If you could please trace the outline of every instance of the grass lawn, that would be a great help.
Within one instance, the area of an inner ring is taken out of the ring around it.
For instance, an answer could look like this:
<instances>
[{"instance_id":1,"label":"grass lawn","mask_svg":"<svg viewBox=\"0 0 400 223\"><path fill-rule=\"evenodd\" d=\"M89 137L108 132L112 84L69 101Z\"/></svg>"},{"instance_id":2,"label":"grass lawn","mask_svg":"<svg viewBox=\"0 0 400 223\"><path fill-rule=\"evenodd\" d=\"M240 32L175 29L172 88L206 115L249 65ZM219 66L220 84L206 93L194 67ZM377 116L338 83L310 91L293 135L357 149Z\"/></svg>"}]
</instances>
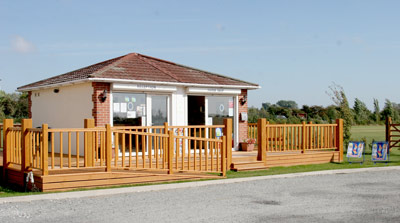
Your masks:
<instances>
[{"instance_id":1,"label":"grass lawn","mask_svg":"<svg viewBox=\"0 0 400 223\"><path fill-rule=\"evenodd\" d=\"M393 166L400 165L400 150L396 148L391 151L390 156L390 161L388 164L384 163L380 163L374 164L371 160L371 149L370 145L373 140L377 141L381 141L385 140L385 126L353 126L351 132L352 130L352 140L356 141L361 140L366 140L366 144L367 146L366 151L365 162L361 165L357 163L350 164L347 160L346 154L344 157L344 162L340 163L314 164L316 165L303 165L287 167L273 167L268 170L258 171L241 172L227 171L227 178L235 178L244 177L261 176L282 174L291 173L306 172L324 170L340 169L361 168L372 167ZM11 196L15 196L33 194L43 194L41 193L29 193L17 192L8 188L0 187L0 197ZM139 185L129 185L132 186L142 186L143 184ZM119 187L127 187L126 186L116 186ZM346 151L346 147L344 150Z\"/></svg>"}]
</instances>

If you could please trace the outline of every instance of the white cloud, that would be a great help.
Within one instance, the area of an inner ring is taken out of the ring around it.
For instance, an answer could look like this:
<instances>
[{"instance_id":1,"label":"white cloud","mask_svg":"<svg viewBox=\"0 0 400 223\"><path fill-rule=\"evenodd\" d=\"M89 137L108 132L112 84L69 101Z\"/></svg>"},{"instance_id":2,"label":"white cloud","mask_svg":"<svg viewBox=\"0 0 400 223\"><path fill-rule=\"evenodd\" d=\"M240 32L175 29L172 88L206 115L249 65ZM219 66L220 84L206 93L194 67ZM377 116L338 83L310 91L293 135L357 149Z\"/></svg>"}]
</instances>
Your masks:
<instances>
[{"instance_id":1,"label":"white cloud","mask_svg":"<svg viewBox=\"0 0 400 223\"><path fill-rule=\"evenodd\" d=\"M18 36L14 36L11 41L12 48L15 52L22 53L30 53L36 51L36 49L35 45L28 41L22 37L17 35Z\"/></svg>"}]
</instances>

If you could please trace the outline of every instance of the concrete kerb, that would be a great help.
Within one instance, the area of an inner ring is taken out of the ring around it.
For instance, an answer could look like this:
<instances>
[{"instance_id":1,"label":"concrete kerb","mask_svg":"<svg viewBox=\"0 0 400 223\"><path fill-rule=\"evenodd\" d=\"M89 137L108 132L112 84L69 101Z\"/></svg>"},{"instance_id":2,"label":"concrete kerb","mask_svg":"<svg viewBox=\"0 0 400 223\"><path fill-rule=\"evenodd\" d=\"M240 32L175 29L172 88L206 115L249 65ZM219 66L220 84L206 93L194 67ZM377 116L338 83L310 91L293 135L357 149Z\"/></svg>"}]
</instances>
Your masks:
<instances>
[{"instance_id":1,"label":"concrete kerb","mask_svg":"<svg viewBox=\"0 0 400 223\"><path fill-rule=\"evenodd\" d=\"M284 178L289 178L307 176L327 175L334 174L345 174L371 171L370 172L393 170L400 170L400 166L390 166L388 167L360 168L352 169L342 169L318 171L297 173L276 175L262 176L241 178L217 180L192 182L171 184L152 185L148 186L127 187L121 188L105 189L82 191L70 192L54 193L38 195L19 196L0 198L0 204L5 203L24 202L28 202L40 200L50 200L67 199L91 197L101 196L105 196L128 193L134 193L156 191L175 189L198 187L204 186L235 183L262 180Z\"/></svg>"}]
</instances>

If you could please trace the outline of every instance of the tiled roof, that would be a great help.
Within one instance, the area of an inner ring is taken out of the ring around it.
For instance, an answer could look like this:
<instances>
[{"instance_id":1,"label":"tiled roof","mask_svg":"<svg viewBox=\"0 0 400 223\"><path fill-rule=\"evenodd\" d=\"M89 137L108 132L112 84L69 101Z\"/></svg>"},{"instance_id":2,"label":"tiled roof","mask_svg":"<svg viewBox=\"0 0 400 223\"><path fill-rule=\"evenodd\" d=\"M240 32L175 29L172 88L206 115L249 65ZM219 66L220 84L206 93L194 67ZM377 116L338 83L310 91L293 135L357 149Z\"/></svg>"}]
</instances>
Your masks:
<instances>
[{"instance_id":1,"label":"tiled roof","mask_svg":"<svg viewBox=\"0 0 400 223\"><path fill-rule=\"evenodd\" d=\"M83 68L70 72L33 83L17 88L21 90L29 89L39 87L45 87L49 85L60 84L92 78L115 79L138 81L150 81L176 83L198 84L211 85L233 85L253 88L259 85L220 75L181 65L171 62L143 55L135 53L131 53L124 56L119 57L102 62Z\"/></svg>"}]
</instances>

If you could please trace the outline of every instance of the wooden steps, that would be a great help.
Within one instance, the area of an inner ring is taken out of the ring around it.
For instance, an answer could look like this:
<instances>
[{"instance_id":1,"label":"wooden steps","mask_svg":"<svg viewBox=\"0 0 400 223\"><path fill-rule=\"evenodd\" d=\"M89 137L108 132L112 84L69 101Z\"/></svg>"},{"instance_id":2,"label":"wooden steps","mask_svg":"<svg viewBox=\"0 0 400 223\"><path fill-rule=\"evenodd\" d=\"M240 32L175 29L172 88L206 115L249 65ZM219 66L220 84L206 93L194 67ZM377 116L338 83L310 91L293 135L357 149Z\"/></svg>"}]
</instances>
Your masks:
<instances>
[{"instance_id":1,"label":"wooden steps","mask_svg":"<svg viewBox=\"0 0 400 223\"><path fill-rule=\"evenodd\" d=\"M252 161L248 162L244 161L246 162L238 162L232 163L232 167L231 169L235 171L250 171L261 170L265 170L269 168L267 167L266 167L262 161Z\"/></svg>"}]
</instances>

